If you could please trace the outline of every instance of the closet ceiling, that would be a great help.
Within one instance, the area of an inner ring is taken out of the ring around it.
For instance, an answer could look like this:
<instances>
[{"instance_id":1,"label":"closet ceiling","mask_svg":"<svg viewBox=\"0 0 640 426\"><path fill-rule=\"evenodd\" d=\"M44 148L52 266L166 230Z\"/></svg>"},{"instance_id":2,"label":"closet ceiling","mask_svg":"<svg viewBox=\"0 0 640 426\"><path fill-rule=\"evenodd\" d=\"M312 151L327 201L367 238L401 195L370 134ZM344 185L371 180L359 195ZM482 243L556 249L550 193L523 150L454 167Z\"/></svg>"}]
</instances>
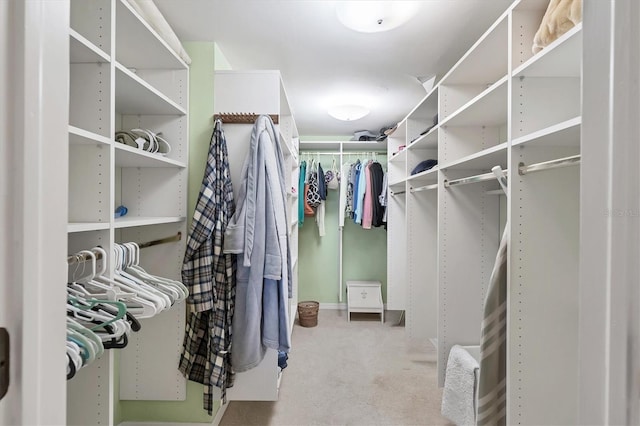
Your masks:
<instances>
[{"instance_id":1,"label":"closet ceiling","mask_svg":"<svg viewBox=\"0 0 640 426\"><path fill-rule=\"evenodd\" d=\"M365 129L377 134L382 127L396 124L427 94L417 78L436 74L439 79L508 6L513 0L420 0L418 14L401 27L386 32L362 33L351 30L342 25L336 15L336 0L154 0L182 41L216 41L233 69L277 69L281 71L300 135L344 136ZM327 115L327 108L345 94L365 98L372 113L359 120L343 123Z\"/></svg>"}]
</instances>

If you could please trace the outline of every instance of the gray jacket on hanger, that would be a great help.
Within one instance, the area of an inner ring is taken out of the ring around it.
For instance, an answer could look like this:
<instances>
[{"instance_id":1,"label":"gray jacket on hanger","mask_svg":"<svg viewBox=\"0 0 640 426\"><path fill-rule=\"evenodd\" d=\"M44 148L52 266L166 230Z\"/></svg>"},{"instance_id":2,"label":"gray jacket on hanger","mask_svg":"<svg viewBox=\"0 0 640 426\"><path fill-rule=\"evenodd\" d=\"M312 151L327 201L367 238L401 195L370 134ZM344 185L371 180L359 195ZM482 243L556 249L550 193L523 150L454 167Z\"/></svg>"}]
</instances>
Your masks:
<instances>
[{"instance_id":1,"label":"gray jacket on hanger","mask_svg":"<svg viewBox=\"0 0 640 426\"><path fill-rule=\"evenodd\" d=\"M243 180L239 188L238 207L226 230L224 252L238 254L236 301L233 323L232 360L233 369L238 372L249 370L261 362L268 348L285 351L290 350L290 339L288 331L289 317L289 299L291 288L290 257L286 200L284 159L275 128L269 116L263 115L257 119L252 132L249 152L244 164L242 174Z\"/></svg>"}]
</instances>

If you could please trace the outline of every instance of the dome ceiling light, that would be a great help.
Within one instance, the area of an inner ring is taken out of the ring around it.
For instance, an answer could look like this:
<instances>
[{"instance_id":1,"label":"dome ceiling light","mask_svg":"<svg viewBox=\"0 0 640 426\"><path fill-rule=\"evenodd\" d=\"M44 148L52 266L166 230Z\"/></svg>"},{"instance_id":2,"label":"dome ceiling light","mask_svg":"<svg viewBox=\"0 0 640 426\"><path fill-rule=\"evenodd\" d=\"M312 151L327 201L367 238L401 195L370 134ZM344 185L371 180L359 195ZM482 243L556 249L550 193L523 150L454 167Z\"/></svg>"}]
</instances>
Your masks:
<instances>
[{"instance_id":1,"label":"dome ceiling light","mask_svg":"<svg viewBox=\"0 0 640 426\"><path fill-rule=\"evenodd\" d=\"M328 114L334 118L343 121L354 121L360 119L364 117L370 113L369 109L363 106L359 105L336 105L328 109Z\"/></svg>"},{"instance_id":2,"label":"dome ceiling light","mask_svg":"<svg viewBox=\"0 0 640 426\"><path fill-rule=\"evenodd\" d=\"M416 1L361 1L341 1L337 2L336 11L338 18L342 24L351 29L356 31L369 33L387 31L398 27L410 20L417 12L420 6L420 2Z\"/></svg>"}]
</instances>

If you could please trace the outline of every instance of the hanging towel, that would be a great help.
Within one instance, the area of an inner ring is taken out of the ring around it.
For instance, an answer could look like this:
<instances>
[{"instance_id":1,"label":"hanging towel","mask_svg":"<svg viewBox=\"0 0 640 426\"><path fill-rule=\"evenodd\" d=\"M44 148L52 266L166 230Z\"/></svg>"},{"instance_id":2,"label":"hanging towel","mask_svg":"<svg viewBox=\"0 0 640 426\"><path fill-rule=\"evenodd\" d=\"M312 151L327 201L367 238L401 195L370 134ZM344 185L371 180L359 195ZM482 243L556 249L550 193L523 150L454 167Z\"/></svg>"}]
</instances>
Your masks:
<instances>
[{"instance_id":1,"label":"hanging towel","mask_svg":"<svg viewBox=\"0 0 640 426\"><path fill-rule=\"evenodd\" d=\"M190 380L204 384L204 407L211 415L213 404L213 386L220 388L222 392L222 399L226 400L226 389L232 386L234 377L230 362L230 347L232 336L231 324L234 313L236 285L236 255L222 253L227 225L234 213L235 209L226 142L221 121L216 120L211 140L206 169L187 241L182 272L182 281L188 287L190 294L187 302L191 311L187 322L182 352L179 363L179 371Z\"/></svg>"},{"instance_id":2,"label":"hanging towel","mask_svg":"<svg viewBox=\"0 0 640 426\"><path fill-rule=\"evenodd\" d=\"M465 349L458 345L454 345L450 351L446 367L446 371L441 410L441 414L459 426L475 424L475 393L477 382L477 376L479 368L478 361Z\"/></svg>"},{"instance_id":3,"label":"hanging towel","mask_svg":"<svg viewBox=\"0 0 640 426\"><path fill-rule=\"evenodd\" d=\"M486 297L484 307L484 315L482 323L480 373L478 399L477 425L506 425L506 359L507 269L508 223L504 231L491 277L490 285Z\"/></svg>"}]
</instances>

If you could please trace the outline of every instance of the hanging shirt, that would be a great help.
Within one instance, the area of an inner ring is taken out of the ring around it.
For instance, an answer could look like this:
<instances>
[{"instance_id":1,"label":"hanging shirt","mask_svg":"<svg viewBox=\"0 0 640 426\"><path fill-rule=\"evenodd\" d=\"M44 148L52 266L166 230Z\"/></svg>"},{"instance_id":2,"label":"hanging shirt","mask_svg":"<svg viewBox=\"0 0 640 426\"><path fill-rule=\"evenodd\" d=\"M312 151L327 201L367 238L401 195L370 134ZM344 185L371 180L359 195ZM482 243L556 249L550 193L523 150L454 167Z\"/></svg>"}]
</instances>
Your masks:
<instances>
[{"instance_id":1,"label":"hanging shirt","mask_svg":"<svg viewBox=\"0 0 640 426\"><path fill-rule=\"evenodd\" d=\"M354 218L354 222L358 224L362 224L364 201L364 197L366 189L366 176L365 169L369 162L369 160L365 160L360 166L360 172L358 175L357 191L354 195L355 214Z\"/></svg>"},{"instance_id":2,"label":"hanging shirt","mask_svg":"<svg viewBox=\"0 0 640 426\"><path fill-rule=\"evenodd\" d=\"M206 169L187 241L182 272L182 281L188 287L190 294L187 302L191 310L186 327L183 348L179 363L179 371L188 379L205 385L203 401L204 408L211 414L213 406L213 386L221 388L223 401L226 399L226 389L232 386L234 377L230 361L230 346L232 338L231 322L234 315L236 283L236 255L222 253L225 231L235 209L226 142L220 120L216 120L208 154Z\"/></svg>"},{"instance_id":3,"label":"hanging shirt","mask_svg":"<svg viewBox=\"0 0 640 426\"><path fill-rule=\"evenodd\" d=\"M327 193L327 189L324 172L320 163L318 163L318 169L317 173L318 183L318 192L321 200L326 200Z\"/></svg>"},{"instance_id":4,"label":"hanging shirt","mask_svg":"<svg viewBox=\"0 0 640 426\"><path fill-rule=\"evenodd\" d=\"M365 191L363 201L363 208L362 227L365 229L371 229L373 214L373 198L371 176L371 162L365 168Z\"/></svg>"},{"instance_id":5,"label":"hanging shirt","mask_svg":"<svg viewBox=\"0 0 640 426\"><path fill-rule=\"evenodd\" d=\"M380 163L378 162L373 162L370 167L372 190L372 226L379 227L384 224L385 207L380 202L381 195L384 189L384 172Z\"/></svg>"},{"instance_id":6,"label":"hanging shirt","mask_svg":"<svg viewBox=\"0 0 640 426\"><path fill-rule=\"evenodd\" d=\"M345 216L351 219L353 218L354 204L354 193L356 181L356 176L357 168L359 164L359 160L350 165L349 179L347 183L347 195L345 212Z\"/></svg>"},{"instance_id":7,"label":"hanging shirt","mask_svg":"<svg viewBox=\"0 0 640 426\"><path fill-rule=\"evenodd\" d=\"M298 184L298 192L297 190L298 198L298 226L301 227L303 226L305 214L304 215L305 199L305 189L306 167L306 162L302 161L300 166Z\"/></svg>"},{"instance_id":8,"label":"hanging shirt","mask_svg":"<svg viewBox=\"0 0 640 426\"><path fill-rule=\"evenodd\" d=\"M347 209L347 193L348 189L349 173L352 166L348 163L343 163L341 171L340 187L339 202L339 226L344 228L345 221L345 217Z\"/></svg>"}]
</instances>

